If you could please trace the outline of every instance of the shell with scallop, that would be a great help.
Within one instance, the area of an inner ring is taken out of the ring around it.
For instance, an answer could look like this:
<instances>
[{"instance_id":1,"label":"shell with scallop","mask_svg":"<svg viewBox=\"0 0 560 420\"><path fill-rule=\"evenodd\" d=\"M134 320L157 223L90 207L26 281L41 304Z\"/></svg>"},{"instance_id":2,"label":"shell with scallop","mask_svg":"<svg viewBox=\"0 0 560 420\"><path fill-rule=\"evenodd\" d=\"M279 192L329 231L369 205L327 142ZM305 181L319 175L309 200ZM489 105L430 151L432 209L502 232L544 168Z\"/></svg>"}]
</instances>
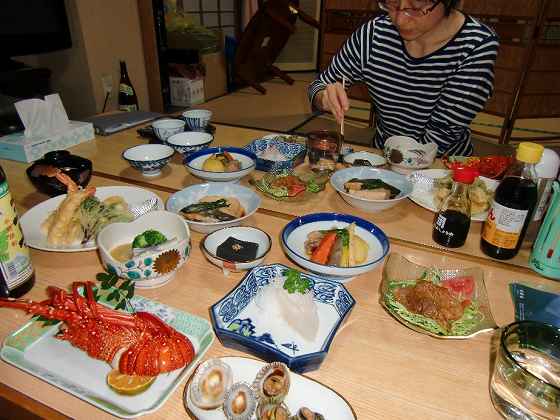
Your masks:
<instances>
[{"instance_id":1,"label":"shell with scallop","mask_svg":"<svg viewBox=\"0 0 560 420\"><path fill-rule=\"evenodd\" d=\"M218 359L209 359L200 365L193 379L190 389L191 400L198 407L204 409L215 409L223 404L226 393L231 386L233 381L233 374L230 366Z\"/></svg>"},{"instance_id":2,"label":"shell with scallop","mask_svg":"<svg viewBox=\"0 0 560 420\"><path fill-rule=\"evenodd\" d=\"M237 382L232 385L226 393L223 405L223 410L225 415L228 420L250 420L252 417L257 405L257 397L251 387L247 384L243 382Z\"/></svg>"},{"instance_id":3,"label":"shell with scallop","mask_svg":"<svg viewBox=\"0 0 560 420\"><path fill-rule=\"evenodd\" d=\"M258 373L252 385L260 400L265 403L274 404L278 404L282 402L288 393L290 386L290 376L288 368L284 363L278 362L274 362L264 366Z\"/></svg>"}]
</instances>

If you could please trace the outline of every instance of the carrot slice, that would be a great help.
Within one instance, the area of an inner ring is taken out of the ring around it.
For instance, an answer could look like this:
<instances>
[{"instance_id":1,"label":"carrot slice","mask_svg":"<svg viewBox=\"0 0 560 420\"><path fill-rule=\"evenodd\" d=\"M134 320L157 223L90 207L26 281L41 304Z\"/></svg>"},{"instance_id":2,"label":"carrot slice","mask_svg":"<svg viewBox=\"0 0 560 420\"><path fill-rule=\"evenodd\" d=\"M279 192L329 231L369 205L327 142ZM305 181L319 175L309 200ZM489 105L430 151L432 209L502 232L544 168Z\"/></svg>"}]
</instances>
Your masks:
<instances>
[{"instance_id":1,"label":"carrot slice","mask_svg":"<svg viewBox=\"0 0 560 420\"><path fill-rule=\"evenodd\" d=\"M328 260L330 254L336 241L337 236L336 232L328 232L322 239L319 245L313 252L311 257L311 261L321 264L326 264Z\"/></svg>"}]
</instances>

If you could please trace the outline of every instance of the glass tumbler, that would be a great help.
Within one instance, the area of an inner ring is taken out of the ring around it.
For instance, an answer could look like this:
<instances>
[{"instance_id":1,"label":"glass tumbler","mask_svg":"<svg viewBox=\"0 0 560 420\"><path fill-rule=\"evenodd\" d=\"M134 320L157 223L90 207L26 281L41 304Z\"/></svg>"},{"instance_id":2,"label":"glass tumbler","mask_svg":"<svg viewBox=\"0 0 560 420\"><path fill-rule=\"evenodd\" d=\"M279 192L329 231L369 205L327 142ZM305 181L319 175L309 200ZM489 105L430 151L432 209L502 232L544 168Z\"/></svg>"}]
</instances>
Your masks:
<instances>
[{"instance_id":1,"label":"glass tumbler","mask_svg":"<svg viewBox=\"0 0 560 420\"><path fill-rule=\"evenodd\" d=\"M310 169L316 172L334 172L338 161L341 149L341 139L337 132L325 130L319 130L308 133L307 146L308 156Z\"/></svg>"},{"instance_id":2,"label":"glass tumbler","mask_svg":"<svg viewBox=\"0 0 560 420\"><path fill-rule=\"evenodd\" d=\"M495 408L505 419L560 419L560 330L550 325L531 321L523 321L510 324L502 329L499 348L490 385L491 398Z\"/></svg>"}]
</instances>

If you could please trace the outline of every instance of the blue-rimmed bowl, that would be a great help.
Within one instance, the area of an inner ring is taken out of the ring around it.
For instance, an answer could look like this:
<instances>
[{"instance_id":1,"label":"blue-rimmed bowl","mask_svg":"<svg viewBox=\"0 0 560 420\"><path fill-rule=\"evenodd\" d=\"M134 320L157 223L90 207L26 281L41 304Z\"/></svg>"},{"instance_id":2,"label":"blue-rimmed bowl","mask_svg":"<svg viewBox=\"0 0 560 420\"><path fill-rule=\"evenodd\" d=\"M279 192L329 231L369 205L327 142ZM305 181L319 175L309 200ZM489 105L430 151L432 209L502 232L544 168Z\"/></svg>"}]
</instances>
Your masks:
<instances>
[{"instance_id":1,"label":"blue-rimmed bowl","mask_svg":"<svg viewBox=\"0 0 560 420\"><path fill-rule=\"evenodd\" d=\"M178 152L184 155L186 155L208 148L214 139L213 135L206 132L198 131L188 131L175 134L171 136L167 139L166 143L172 147Z\"/></svg>"},{"instance_id":2,"label":"blue-rimmed bowl","mask_svg":"<svg viewBox=\"0 0 560 420\"><path fill-rule=\"evenodd\" d=\"M182 113L182 116L186 122L187 126L192 130L199 131L204 131L210 121L212 116L212 112L208 110L200 109L192 109L194 110L189 110Z\"/></svg>"},{"instance_id":3,"label":"blue-rimmed bowl","mask_svg":"<svg viewBox=\"0 0 560 420\"><path fill-rule=\"evenodd\" d=\"M286 136L279 135L277 136L268 136L257 139L245 146L246 149L256 154L256 169L262 171L268 172L278 170L291 169L304 162L306 154L306 144L285 141ZM262 157L266 150L271 147L277 149L285 158L281 160L270 160Z\"/></svg>"},{"instance_id":4,"label":"blue-rimmed bowl","mask_svg":"<svg viewBox=\"0 0 560 420\"><path fill-rule=\"evenodd\" d=\"M289 258L302 267L310 271L338 282L346 282L373 269L383 261L389 251L389 240L383 231L374 224L362 219L348 214L328 213L315 213L299 217L293 220L285 226L281 234L282 245ZM312 262L305 252L305 244L308 234L314 231L344 228L352 223L356 223L355 234L364 240L367 244L369 249L366 261L359 265L351 267L340 267Z\"/></svg>"},{"instance_id":5,"label":"blue-rimmed bowl","mask_svg":"<svg viewBox=\"0 0 560 420\"><path fill-rule=\"evenodd\" d=\"M209 233L227 227L240 225L243 220L254 214L259 207L261 202L260 196L252 189L233 183L207 183L193 185L175 193L169 198L166 204L166 209L171 212L181 214L182 209L191 204L198 203L201 198L208 196L214 196L233 197L237 199L245 210L245 216L231 221L218 222L212 223L186 220L192 230L203 233Z\"/></svg>"},{"instance_id":6,"label":"blue-rimmed bowl","mask_svg":"<svg viewBox=\"0 0 560 420\"><path fill-rule=\"evenodd\" d=\"M372 213L388 209L398 204L412 194L413 190L413 184L406 176L387 170L368 167L352 167L339 170L332 175L330 181L332 186L348 204L364 211ZM361 198L346 192L344 184L354 178L361 179L379 179L392 186L399 189L400 193L394 199L380 200L376 200Z\"/></svg>"},{"instance_id":7,"label":"blue-rimmed bowl","mask_svg":"<svg viewBox=\"0 0 560 420\"><path fill-rule=\"evenodd\" d=\"M269 285L272 280L283 275L282 273L290 267L280 264L273 264L255 267L225 296L210 308L211 319L216 335L224 346L250 353L270 362L275 361L283 362L293 371L301 373L318 369L326 356L336 333L355 304L355 300L343 285L322 277L303 273L303 277L310 280L319 318L319 329L313 342L301 338L298 333L289 328L284 329L276 328L272 331L263 320L262 310L257 307L255 300L258 292Z\"/></svg>"},{"instance_id":8,"label":"blue-rimmed bowl","mask_svg":"<svg viewBox=\"0 0 560 420\"><path fill-rule=\"evenodd\" d=\"M185 121L175 118L164 118L152 122L152 129L155 134L161 141L165 143L169 137L173 135L185 131Z\"/></svg>"},{"instance_id":9,"label":"blue-rimmed bowl","mask_svg":"<svg viewBox=\"0 0 560 420\"><path fill-rule=\"evenodd\" d=\"M174 149L169 146L161 144L143 144L126 149L122 154L122 157L133 167L141 171L142 175L150 177L160 175L162 168L167 165L174 153Z\"/></svg>"},{"instance_id":10,"label":"blue-rimmed bowl","mask_svg":"<svg viewBox=\"0 0 560 420\"><path fill-rule=\"evenodd\" d=\"M208 181L221 182L230 182L237 181L250 173L255 169L256 155L246 149L233 147L215 147L211 148L207 148L191 154L186 157L184 162L189 172L198 177ZM207 171L202 169L204 163L212 154L227 152L234 158L241 162L241 169L237 171L227 172L217 172Z\"/></svg>"}]
</instances>

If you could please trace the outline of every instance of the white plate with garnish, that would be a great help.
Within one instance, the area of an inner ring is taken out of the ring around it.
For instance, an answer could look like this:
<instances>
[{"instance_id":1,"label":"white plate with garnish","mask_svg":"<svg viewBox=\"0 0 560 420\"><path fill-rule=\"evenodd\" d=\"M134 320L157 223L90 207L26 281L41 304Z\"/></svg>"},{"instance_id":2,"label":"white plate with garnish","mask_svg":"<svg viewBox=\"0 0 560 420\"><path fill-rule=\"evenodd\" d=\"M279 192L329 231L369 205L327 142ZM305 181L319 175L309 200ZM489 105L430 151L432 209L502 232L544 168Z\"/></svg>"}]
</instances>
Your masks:
<instances>
[{"instance_id":1,"label":"white plate with garnish","mask_svg":"<svg viewBox=\"0 0 560 420\"><path fill-rule=\"evenodd\" d=\"M93 239L83 242L79 241L77 243L61 245L54 245L48 242L48 235L42 227L43 224L50 214L59 208L62 202L68 197L64 194L45 201L33 207L24 214L20 220L26 243L29 247L45 251L68 252L74 252L89 251L97 249L94 235L92 235ZM141 188L128 186L115 186L113 187L100 187L95 190L94 196L101 201L105 200L110 197L122 197L130 209L140 206L149 200L154 199L158 202L153 210L159 210L164 208L163 201L155 194L150 191ZM75 217L76 212L72 212L70 218Z\"/></svg>"},{"instance_id":2,"label":"white plate with garnish","mask_svg":"<svg viewBox=\"0 0 560 420\"><path fill-rule=\"evenodd\" d=\"M312 411L323 415L325 419L347 420L356 419L357 417L349 403L336 391L314 380L295 373L290 372L290 380L289 391L283 402L293 417L302 407L306 407ZM224 357L217 359L229 366L233 375L232 383L245 382L251 385L259 372L267 363L261 361L243 357ZM191 396L192 376L185 388L183 398L184 404L189 414L201 420L222 420L226 418L221 407L213 409L201 409L194 404Z\"/></svg>"},{"instance_id":3,"label":"white plate with garnish","mask_svg":"<svg viewBox=\"0 0 560 420\"><path fill-rule=\"evenodd\" d=\"M452 171L444 169L427 169L413 172L407 177L413 183L413 192L408 196L413 202L422 207L433 212L438 212L438 205L436 197L436 188L435 183L437 179L444 178L452 174ZM493 199L493 193L500 182L485 177L479 176L475 183L484 186L485 190L491 192L491 197L488 196L485 207L489 207ZM488 211L485 210L471 215L471 221L483 222L487 219Z\"/></svg>"}]
</instances>

